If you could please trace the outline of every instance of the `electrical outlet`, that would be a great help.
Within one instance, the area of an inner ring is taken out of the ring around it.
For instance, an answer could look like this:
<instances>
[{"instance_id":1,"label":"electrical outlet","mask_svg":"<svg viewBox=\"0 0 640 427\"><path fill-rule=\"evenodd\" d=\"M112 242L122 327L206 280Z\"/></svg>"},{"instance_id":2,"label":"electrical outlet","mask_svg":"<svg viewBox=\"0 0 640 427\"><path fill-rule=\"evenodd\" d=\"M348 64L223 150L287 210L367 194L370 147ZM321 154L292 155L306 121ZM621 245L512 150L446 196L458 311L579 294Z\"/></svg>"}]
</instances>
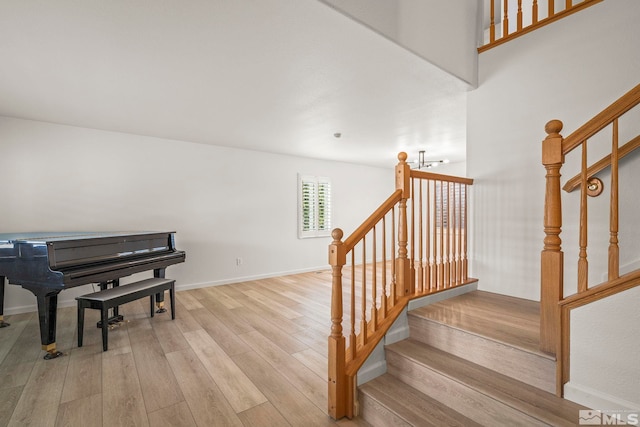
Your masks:
<instances>
[{"instance_id":1,"label":"electrical outlet","mask_svg":"<svg viewBox=\"0 0 640 427\"><path fill-rule=\"evenodd\" d=\"M236 257L236 264L237 266L241 266L243 263L243 262L242 258L238 257L237 259Z\"/></svg>"}]
</instances>

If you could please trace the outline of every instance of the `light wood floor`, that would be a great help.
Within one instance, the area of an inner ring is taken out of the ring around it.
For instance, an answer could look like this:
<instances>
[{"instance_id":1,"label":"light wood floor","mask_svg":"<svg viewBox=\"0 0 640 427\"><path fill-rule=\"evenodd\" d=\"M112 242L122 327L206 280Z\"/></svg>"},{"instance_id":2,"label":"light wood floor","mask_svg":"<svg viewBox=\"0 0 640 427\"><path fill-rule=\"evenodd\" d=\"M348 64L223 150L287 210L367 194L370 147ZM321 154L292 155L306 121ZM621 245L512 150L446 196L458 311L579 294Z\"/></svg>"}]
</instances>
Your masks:
<instances>
[{"instance_id":1,"label":"light wood floor","mask_svg":"<svg viewBox=\"0 0 640 427\"><path fill-rule=\"evenodd\" d=\"M109 351L102 352L100 330L94 326L99 317L97 310L86 310L84 347L77 348L76 308L58 309L57 347L67 355L45 362L40 345L37 312L4 317L11 327L0 329L0 426L227 426L369 426L366 422L357 419L334 422L327 416L327 338L330 327L330 270L318 272L177 292L176 319L172 321L169 313L149 317L147 299L125 304L120 311L129 322L109 332Z\"/></svg>"}]
</instances>

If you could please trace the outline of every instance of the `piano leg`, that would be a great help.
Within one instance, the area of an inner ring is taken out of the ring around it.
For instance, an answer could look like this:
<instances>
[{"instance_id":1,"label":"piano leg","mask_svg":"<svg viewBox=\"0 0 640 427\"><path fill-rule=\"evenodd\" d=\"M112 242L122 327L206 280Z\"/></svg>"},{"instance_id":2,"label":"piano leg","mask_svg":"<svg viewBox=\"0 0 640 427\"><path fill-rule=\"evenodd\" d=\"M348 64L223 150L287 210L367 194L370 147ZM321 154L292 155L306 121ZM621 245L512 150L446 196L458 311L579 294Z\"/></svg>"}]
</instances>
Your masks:
<instances>
[{"instance_id":1,"label":"piano leg","mask_svg":"<svg viewBox=\"0 0 640 427\"><path fill-rule=\"evenodd\" d=\"M4 323L3 316L4 298L5 282L5 276L0 276L0 328L2 328L10 326L10 324L5 322Z\"/></svg>"},{"instance_id":2,"label":"piano leg","mask_svg":"<svg viewBox=\"0 0 640 427\"><path fill-rule=\"evenodd\" d=\"M156 313L163 313L167 311L165 307L164 306L164 291L163 293L159 293L155 295L155 299L156 303L158 309L157 309ZM157 269L154 269L154 277L157 278L165 278L165 268L161 268Z\"/></svg>"},{"instance_id":3,"label":"piano leg","mask_svg":"<svg viewBox=\"0 0 640 427\"><path fill-rule=\"evenodd\" d=\"M26 288L36 295L37 301L42 349L47 352L43 359L54 359L64 354L56 350L56 323L57 297L60 290L53 290Z\"/></svg>"}]
</instances>

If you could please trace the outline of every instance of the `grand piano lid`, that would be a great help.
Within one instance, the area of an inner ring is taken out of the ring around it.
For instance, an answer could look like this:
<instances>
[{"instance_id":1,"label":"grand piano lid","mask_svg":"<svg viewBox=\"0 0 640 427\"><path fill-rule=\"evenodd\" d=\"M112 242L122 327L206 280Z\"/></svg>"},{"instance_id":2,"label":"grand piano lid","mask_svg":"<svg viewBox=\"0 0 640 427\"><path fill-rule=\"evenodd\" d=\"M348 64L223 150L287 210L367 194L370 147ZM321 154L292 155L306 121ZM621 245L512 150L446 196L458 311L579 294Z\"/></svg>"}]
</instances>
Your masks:
<instances>
[{"instance_id":1,"label":"grand piano lid","mask_svg":"<svg viewBox=\"0 0 640 427\"><path fill-rule=\"evenodd\" d=\"M174 234L175 231L162 232L154 231L118 231L114 232L33 232L11 233L0 233L0 247L9 244L11 245L16 242L39 244L45 244L49 242L74 240L93 239L127 236L140 236L160 234Z\"/></svg>"}]
</instances>

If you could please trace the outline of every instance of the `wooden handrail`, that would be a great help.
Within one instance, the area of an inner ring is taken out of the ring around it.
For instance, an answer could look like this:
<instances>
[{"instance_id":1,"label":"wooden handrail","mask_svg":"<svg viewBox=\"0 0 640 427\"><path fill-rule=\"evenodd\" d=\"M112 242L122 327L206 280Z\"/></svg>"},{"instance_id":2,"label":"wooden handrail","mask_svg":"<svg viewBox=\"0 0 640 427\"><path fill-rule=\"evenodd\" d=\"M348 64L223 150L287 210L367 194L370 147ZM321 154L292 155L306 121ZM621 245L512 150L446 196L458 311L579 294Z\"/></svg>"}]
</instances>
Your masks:
<instances>
[{"instance_id":1,"label":"wooden handrail","mask_svg":"<svg viewBox=\"0 0 640 427\"><path fill-rule=\"evenodd\" d=\"M606 155L586 170L587 178L590 178L611 165L611 155ZM640 147L640 135L638 135L619 149L619 159L621 159L629 154L639 147ZM581 175L578 174L567 181L563 187L563 190L567 192L572 192L581 185Z\"/></svg>"},{"instance_id":2,"label":"wooden handrail","mask_svg":"<svg viewBox=\"0 0 640 427\"><path fill-rule=\"evenodd\" d=\"M616 294L640 285L640 270L636 270L611 281L606 281L583 292L575 294L563 299L559 304L562 307L566 306L572 309L580 307Z\"/></svg>"},{"instance_id":3,"label":"wooden handrail","mask_svg":"<svg viewBox=\"0 0 640 427\"><path fill-rule=\"evenodd\" d=\"M613 122L616 117L619 117L640 103L640 83L638 85L625 94L591 119L563 140L562 149L563 154L567 154L574 149L584 141L590 138L598 132Z\"/></svg>"},{"instance_id":4,"label":"wooden handrail","mask_svg":"<svg viewBox=\"0 0 640 427\"><path fill-rule=\"evenodd\" d=\"M567 4L565 9L557 13L553 12L554 6L552 1L549 2L549 13L548 17L540 20L538 18L538 4L537 0L533 0L531 7L532 9L532 23L527 26L522 26L522 18L521 5L520 3L516 15L518 22L516 31L512 33L508 33L508 26L509 12L507 8L507 3L505 0L505 16L503 19L503 36L497 40L495 37L495 21L494 16L495 0L491 0L491 6L490 38L488 43L477 48L478 52L481 53L547 25L585 9L602 1L603 0L585 0L575 5Z\"/></svg>"},{"instance_id":5,"label":"wooden handrail","mask_svg":"<svg viewBox=\"0 0 640 427\"><path fill-rule=\"evenodd\" d=\"M412 169L410 175L412 178L416 178L428 180L440 181L444 181L463 184L469 185L473 184L474 180L470 178L460 177L447 175L434 173L418 170Z\"/></svg>"},{"instance_id":6,"label":"wooden handrail","mask_svg":"<svg viewBox=\"0 0 640 427\"><path fill-rule=\"evenodd\" d=\"M402 190L398 189L384 202L347 238L343 242L345 248L345 252L348 252L354 248L355 244L361 240L373 227L376 224L399 202L402 196Z\"/></svg>"}]
</instances>

